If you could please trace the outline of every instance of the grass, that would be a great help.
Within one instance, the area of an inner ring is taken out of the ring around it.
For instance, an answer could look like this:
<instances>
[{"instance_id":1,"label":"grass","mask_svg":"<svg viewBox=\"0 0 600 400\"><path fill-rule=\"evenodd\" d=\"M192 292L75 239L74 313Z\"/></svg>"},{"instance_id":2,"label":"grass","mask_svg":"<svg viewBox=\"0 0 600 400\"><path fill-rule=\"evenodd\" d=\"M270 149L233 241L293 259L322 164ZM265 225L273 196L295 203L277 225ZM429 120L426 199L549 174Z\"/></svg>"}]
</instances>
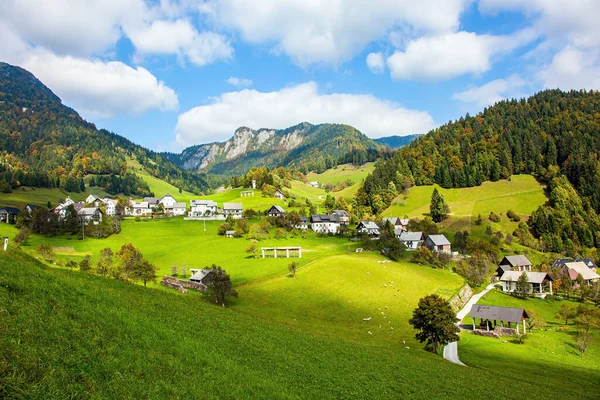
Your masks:
<instances>
[{"instance_id":1,"label":"grass","mask_svg":"<svg viewBox=\"0 0 600 400\"><path fill-rule=\"evenodd\" d=\"M170 194L180 202L189 202L189 200L197 198L198 196L190 192L185 191L179 192L179 188L172 185L149 174L136 159L128 158L127 163L128 168L147 183L151 192L153 192L156 197L161 197L168 193Z\"/></svg>"},{"instance_id":2,"label":"grass","mask_svg":"<svg viewBox=\"0 0 600 400\"><path fill-rule=\"evenodd\" d=\"M484 387L472 381L493 382L485 397L504 399L541 398L594 398L596 383L592 380L575 385L572 377L582 371L565 370L561 380L547 380L546 370L514 379L521 366L504 364L501 371L460 367L447 362L440 357L398 343L382 347L361 345L341 338L334 340L239 312L235 306L225 309L200 301L198 297L151 289L81 273L46 268L20 253L13 251L0 258L0 392L4 398L40 398L47 399L80 398L100 399L151 398L262 398L275 399L308 398L441 398L450 399L479 398Z\"/></svg>"},{"instance_id":3,"label":"grass","mask_svg":"<svg viewBox=\"0 0 600 400\"><path fill-rule=\"evenodd\" d=\"M102 189L97 187L87 188L85 192L77 193L71 193L55 188L36 188L23 186L16 189L11 193L0 193L0 205L5 206L11 206L19 208L23 208L27 204L32 204L42 206L46 206L49 201L53 206L65 199L68 195L75 201L82 201L90 194L94 194L100 197L110 195Z\"/></svg>"},{"instance_id":4,"label":"grass","mask_svg":"<svg viewBox=\"0 0 600 400\"><path fill-rule=\"evenodd\" d=\"M327 170L320 174L311 172L307 176L308 182L317 181L321 184L326 184L330 183L335 184L345 181L349 179L355 183L360 183L368 175L374 171L374 163L370 162L358 167L354 166L351 164L344 164Z\"/></svg>"},{"instance_id":5,"label":"grass","mask_svg":"<svg viewBox=\"0 0 600 400\"><path fill-rule=\"evenodd\" d=\"M251 284L240 288L240 298L236 305L237 309L255 316L330 338L342 338L364 344L393 346L405 340L411 346L418 346L414 339L414 332L407 322L421 297L438 291L447 297L453 295L463 283L463 279L451 272L431 269L406 262L398 263L381 263L385 258L374 253L352 253L321 258L299 270L296 279L284 276L255 284ZM370 317L370 321L366 322L362 319Z\"/></svg>"},{"instance_id":6,"label":"grass","mask_svg":"<svg viewBox=\"0 0 600 400\"><path fill-rule=\"evenodd\" d=\"M555 396L591 396L596 392L595 383L600 373L600 343L594 340L582 358L574 345L573 335L579 330L571 321L566 330L563 326L565 321L558 320L555 315L561 304L566 303L575 306L579 303L563 301L553 301L537 299L522 300L493 290L478 303L482 304L524 308L533 311L544 320L547 326L529 331L524 344L517 344L510 340L506 341L463 333L459 345L459 355L463 362L479 371L500 371L508 377L517 380L525 379L538 380L540 385L566 383L567 379L571 390L557 392ZM597 338L600 332L596 331L592 334ZM507 364L514 368L506 368Z\"/></svg>"},{"instance_id":7,"label":"grass","mask_svg":"<svg viewBox=\"0 0 600 400\"><path fill-rule=\"evenodd\" d=\"M219 193L203 196L196 196L195 199L210 199L216 201L221 207L224 202L232 202L243 203L244 209L251 208L258 211L268 210L272 205L280 205L287 209L286 202L276 198L263 196L262 191L254 188L254 196L241 196L241 192L252 190L247 188L236 188L226 190Z\"/></svg>"}]
</instances>

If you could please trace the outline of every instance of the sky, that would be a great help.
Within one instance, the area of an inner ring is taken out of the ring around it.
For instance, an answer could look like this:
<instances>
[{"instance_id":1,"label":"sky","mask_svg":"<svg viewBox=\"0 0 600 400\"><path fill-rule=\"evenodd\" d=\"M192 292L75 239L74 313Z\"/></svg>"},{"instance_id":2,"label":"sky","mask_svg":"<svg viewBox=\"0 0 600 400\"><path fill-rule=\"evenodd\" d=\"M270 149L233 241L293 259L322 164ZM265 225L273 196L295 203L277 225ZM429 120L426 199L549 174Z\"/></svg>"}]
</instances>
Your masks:
<instances>
[{"instance_id":1,"label":"sky","mask_svg":"<svg viewBox=\"0 0 600 400\"><path fill-rule=\"evenodd\" d=\"M351 124L370 137L423 133L468 113L475 114L502 99L526 97L546 88L600 90L600 1L594 0L133 0L1 0L0 5L0 60L29 70L65 102L98 127L108 129L146 147L160 151L178 151L192 145L229 139L239 126L281 129L303 122Z\"/></svg>"}]
</instances>

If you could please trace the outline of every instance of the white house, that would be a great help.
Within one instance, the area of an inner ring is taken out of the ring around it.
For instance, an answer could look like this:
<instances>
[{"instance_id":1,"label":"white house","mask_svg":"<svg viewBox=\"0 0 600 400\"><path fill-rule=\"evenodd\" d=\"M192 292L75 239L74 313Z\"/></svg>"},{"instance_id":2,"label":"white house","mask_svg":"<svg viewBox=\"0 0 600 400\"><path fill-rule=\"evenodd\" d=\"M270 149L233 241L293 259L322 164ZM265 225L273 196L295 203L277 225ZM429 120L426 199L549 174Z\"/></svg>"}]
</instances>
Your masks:
<instances>
[{"instance_id":1,"label":"white house","mask_svg":"<svg viewBox=\"0 0 600 400\"><path fill-rule=\"evenodd\" d=\"M311 227L314 232L328 234L326 233L336 234L340 231L341 225L338 216L334 214L335 215L311 215Z\"/></svg>"},{"instance_id":2,"label":"white house","mask_svg":"<svg viewBox=\"0 0 600 400\"><path fill-rule=\"evenodd\" d=\"M350 223L350 217L348 213L344 210L333 210L332 215L336 215L338 220L342 226L344 226Z\"/></svg>"},{"instance_id":3,"label":"white house","mask_svg":"<svg viewBox=\"0 0 600 400\"><path fill-rule=\"evenodd\" d=\"M185 202L177 202L172 206L171 211L173 216L180 216L185 215L185 214L187 210L187 206Z\"/></svg>"},{"instance_id":4,"label":"white house","mask_svg":"<svg viewBox=\"0 0 600 400\"><path fill-rule=\"evenodd\" d=\"M361 235L367 235L371 237L378 237L380 233L379 228L377 224L371 221L360 221L358 225L357 226L357 233Z\"/></svg>"},{"instance_id":5,"label":"white house","mask_svg":"<svg viewBox=\"0 0 600 400\"><path fill-rule=\"evenodd\" d=\"M162 204L164 209L166 210L170 210L179 202L168 193L159 199L158 204Z\"/></svg>"},{"instance_id":6,"label":"white house","mask_svg":"<svg viewBox=\"0 0 600 400\"><path fill-rule=\"evenodd\" d=\"M387 223L389 221L393 226L397 237L403 231L407 231L407 227L409 220L407 219L402 219L398 217L392 217L388 218L383 218L382 220L382 224L384 227Z\"/></svg>"},{"instance_id":7,"label":"white house","mask_svg":"<svg viewBox=\"0 0 600 400\"><path fill-rule=\"evenodd\" d=\"M223 212L225 216L227 216L231 215L235 218L239 218L242 217L243 211L243 207L242 203L224 203L223 206Z\"/></svg>"},{"instance_id":8,"label":"white house","mask_svg":"<svg viewBox=\"0 0 600 400\"><path fill-rule=\"evenodd\" d=\"M97 207L98 207L101 200L99 197L93 194L91 194L86 197L85 202L87 204L93 204Z\"/></svg>"},{"instance_id":9,"label":"white house","mask_svg":"<svg viewBox=\"0 0 600 400\"><path fill-rule=\"evenodd\" d=\"M146 201L138 202L130 201L130 215L137 216L143 216L148 215L152 213L152 210L149 203Z\"/></svg>"},{"instance_id":10,"label":"white house","mask_svg":"<svg viewBox=\"0 0 600 400\"><path fill-rule=\"evenodd\" d=\"M318 181L312 181L314 182L310 182L309 185L310 186L318 188L320 185Z\"/></svg>"},{"instance_id":11,"label":"white house","mask_svg":"<svg viewBox=\"0 0 600 400\"><path fill-rule=\"evenodd\" d=\"M418 249L421 245L423 241L423 232L402 232L399 237L399 240L406 246L407 250L412 251Z\"/></svg>"},{"instance_id":12,"label":"white house","mask_svg":"<svg viewBox=\"0 0 600 400\"><path fill-rule=\"evenodd\" d=\"M117 200L105 197L102 201L104 203L105 211L106 215L110 216L114 216L116 213L116 206L118 201Z\"/></svg>"},{"instance_id":13,"label":"white house","mask_svg":"<svg viewBox=\"0 0 600 400\"><path fill-rule=\"evenodd\" d=\"M77 214L79 218L84 224L88 224L91 220L95 225L102 221L103 213L98 207L84 207L79 210Z\"/></svg>"},{"instance_id":14,"label":"white house","mask_svg":"<svg viewBox=\"0 0 600 400\"><path fill-rule=\"evenodd\" d=\"M531 293L538 297L544 297L548 294L552 295L552 278L545 272L515 271L505 271L500 278L502 285L503 292L511 293L515 291L517 286L517 282L520 276L525 273L530 284L529 291Z\"/></svg>"},{"instance_id":15,"label":"white house","mask_svg":"<svg viewBox=\"0 0 600 400\"><path fill-rule=\"evenodd\" d=\"M274 197L280 200L284 200L285 198L285 196L283 192L279 190L276 190L274 194Z\"/></svg>"},{"instance_id":16,"label":"white house","mask_svg":"<svg viewBox=\"0 0 600 400\"><path fill-rule=\"evenodd\" d=\"M600 277L594 270L590 269L586 263L580 261L578 262L568 262L563 265L566 267L570 277L572 281L576 281L579 275L581 275L586 283L590 284L599 279Z\"/></svg>"},{"instance_id":17,"label":"white house","mask_svg":"<svg viewBox=\"0 0 600 400\"><path fill-rule=\"evenodd\" d=\"M294 227L297 229L306 230L308 229L308 218L303 216L300 217L300 223Z\"/></svg>"},{"instance_id":18,"label":"white house","mask_svg":"<svg viewBox=\"0 0 600 400\"><path fill-rule=\"evenodd\" d=\"M217 203L212 200L190 200L190 209L189 216L194 217L213 216L217 211Z\"/></svg>"}]
</instances>

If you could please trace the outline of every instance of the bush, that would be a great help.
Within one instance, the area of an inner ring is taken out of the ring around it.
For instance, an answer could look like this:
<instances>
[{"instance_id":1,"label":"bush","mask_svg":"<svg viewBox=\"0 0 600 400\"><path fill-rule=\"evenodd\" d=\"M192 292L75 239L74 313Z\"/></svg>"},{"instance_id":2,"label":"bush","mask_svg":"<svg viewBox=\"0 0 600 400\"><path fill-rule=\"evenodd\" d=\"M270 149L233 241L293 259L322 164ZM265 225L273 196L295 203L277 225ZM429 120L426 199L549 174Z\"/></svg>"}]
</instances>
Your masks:
<instances>
[{"instance_id":1,"label":"bush","mask_svg":"<svg viewBox=\"0 0 600 400\"><path fill-rule=\"evenodd\" d=\"M87 272L91 270L91 257L88 255L87 255L80 261L79 265L80 271L85 272Z\"/></svg>"},{"instance_id":2,"label":"bush","mask_svg":"<svg viewBox=\"0 0 600 400\"><path fill-rule=\"evenodd\" d=\"M500 222L501 218L499 215L492 212L491 212L489 216L489 220L492 222L496 223Z\"/></svg>"},{"instance_id":3,"label":"bush","mask_svg":"<svg viewBox=\"0 0 600 400\"><path fill-rule=\"evenodd\" d=\"M50 245L43 243L42 243L37 246L36 250L46 261L50 261L54 259L54 253L53 249Z\"/></svg>"},{"instance_id":4,"label":"bush","mask_svg":"<svg viewBox=\"0 0 600 400\"><path fill-rule=\"evenodd\" d=\"M507 216L511 221L516 222L520 222L521 219L519 215L518 215L512 210L508 210L507 212Z\"/></svg>"}]
</instances>

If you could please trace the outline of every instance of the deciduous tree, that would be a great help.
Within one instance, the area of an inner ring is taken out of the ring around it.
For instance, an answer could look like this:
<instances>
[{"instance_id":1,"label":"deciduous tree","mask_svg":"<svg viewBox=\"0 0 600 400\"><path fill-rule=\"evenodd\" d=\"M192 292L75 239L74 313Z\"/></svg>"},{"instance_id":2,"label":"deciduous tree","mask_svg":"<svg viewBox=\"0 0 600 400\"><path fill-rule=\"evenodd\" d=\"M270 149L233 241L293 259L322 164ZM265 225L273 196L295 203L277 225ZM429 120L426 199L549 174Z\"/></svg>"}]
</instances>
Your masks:
<instances>
[{"instance_id":1,"label":"deciduous tree","mask_svg":"<svg viewBox=\"0 0 600 400\"><path fill-rule=\"evenodd\" d=\"M422 343L427 341L427 346L431 346L431 350L437 354L440 345L445 345L451 342L459 340L459 329L456 324L458 320L448 301L435 294L423 297L419 301L418 308L413 311L413 315L409 322L415 329L420 331L414 336Z\"/></svg>"}]
</instances>

